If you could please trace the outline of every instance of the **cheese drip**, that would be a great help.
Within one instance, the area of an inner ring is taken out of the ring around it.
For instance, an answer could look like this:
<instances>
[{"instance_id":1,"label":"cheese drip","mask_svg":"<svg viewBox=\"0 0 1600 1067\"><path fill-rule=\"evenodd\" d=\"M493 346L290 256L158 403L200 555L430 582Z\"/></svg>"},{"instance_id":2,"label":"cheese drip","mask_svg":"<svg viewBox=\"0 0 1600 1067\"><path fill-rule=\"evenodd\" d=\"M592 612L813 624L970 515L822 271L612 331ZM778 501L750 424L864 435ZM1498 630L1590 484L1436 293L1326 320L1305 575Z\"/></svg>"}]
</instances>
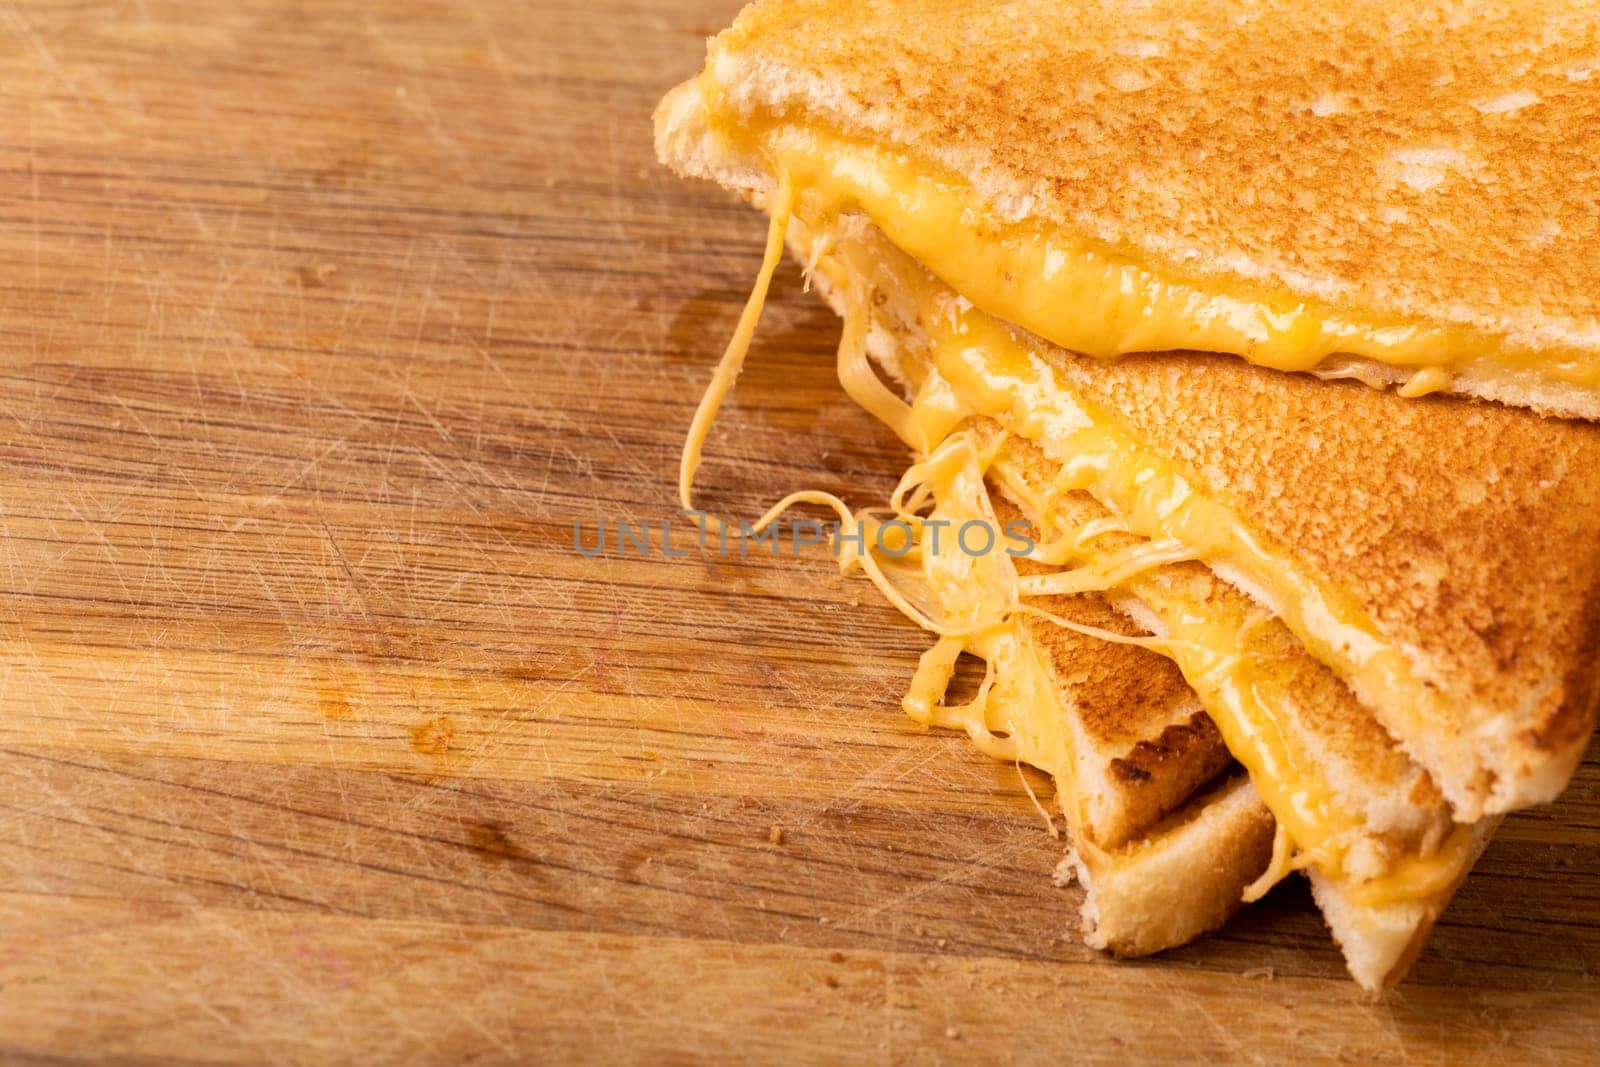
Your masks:
<instances>
[{"instance_id":1,"label":"cheese drip","mask_svg":"<svg viewBox=\"0 0 1600 1067\"><path fill-rule=\"evenodd\" d=\"M891 512L915 532L922 522L915 509L959 481L980 505L962 514L980 517L998 529L982 480L987 461L980 462L973 436L949 432L960 416L950 391L931 387L921 391L936 401L918 410L891 394L872 369L866 355L867 299L859 287L848 287L845 323L837 358L837 373L846 392L907 440L930 452L926 460L914 465L891 496ZM946 639L978 641L985 630L1004 625L1013 611L1035 615L1064 627L1099 639L1155 647L1164 645L1160 638L1134 638L1064 619L1017 601L1015 569L999 571L1002 596L964 614L964 625L952 628L918 606L890 579L872 553L876 516L871 509L855 512L834 494L804 489L784 497L751 526L758 535L789 508L805 502L830 508L850 534L839 556L843 573L860 568L898 610L917 625ZM696 409L680 458L679 499L684 511L715 523L722 521L693 510L693 486L709 431L744 366L787 237L796 198L793 185L785 171L779 178L761 267L733 334ZM962 558L961 553L929 553L930 571L949 589L952 579L938 567L938 561ZM996 588L984 580L968 587ZM866 552L854 549L856 543L870 546ZM980 557L1007 560L1003 554Z\"/></svg>"},{"instance_id":2,"label":"cheese drip","mask_svg":"<svg viewBox=\"0 0 1600 1067\"><path fill-rule=\"evenodd\" d=\"M1093 638L1149 647L1162 644L1159 638L1132 637L1085 625L1021 602L1020 580L1010 556L1000 550L975 556L926 544L925 535L937 522L954 531L970 521L1000 528L984 478L1001 441L980 444L971 430L958 430L941 441L932 453L912 466L891 497L891 507L904 522L920 519L913 511L927 507L926 521L912 525L924 540L914 580L937 606L946 632L921 658L901 705L908 716L921 724L964 731L978 749L996 759L1027 763L1051 775L1076 846L1082 853L1101 852L1087 832L1086 800L1074 786L1076 753L1061 692L1021 622L1032 615ZM957 662L964 652L983 660L986 672L974 699L960 705L944 702Z\"/></svg>"},{"instance_id":3,"label":"cheese drip","mask_svg":"<svg viewBox=\"0 0 1600 1067\"><path fill-rule=\"evenodd\" d=\"M869 318L867 300L859 285L851 285L846 292L843 329L836 362L837 375L844 390L856 403L893 430L900 439L912 447L926 449L927 443L919 440L915 433L910 407L884 385L873 369L867 354L866 344Z\"/></svg>"},{"instance_id":4,"label":"cheese drip","mask_svg":"<svg viewBox=\"0 0 1600 1067\"><path fill-rule=\"evenodd\" d=\"M780 181L772 212L762 263L755 283L743 309L734 332L695 411L681 456L678 485L680 506L686 511L692 511L692 486L701 461L704 444L722 404L731 392L742 369L763 310L773 275L782 256L794 200L792 186L786 174Z\"/></svg>"}]
</instances>

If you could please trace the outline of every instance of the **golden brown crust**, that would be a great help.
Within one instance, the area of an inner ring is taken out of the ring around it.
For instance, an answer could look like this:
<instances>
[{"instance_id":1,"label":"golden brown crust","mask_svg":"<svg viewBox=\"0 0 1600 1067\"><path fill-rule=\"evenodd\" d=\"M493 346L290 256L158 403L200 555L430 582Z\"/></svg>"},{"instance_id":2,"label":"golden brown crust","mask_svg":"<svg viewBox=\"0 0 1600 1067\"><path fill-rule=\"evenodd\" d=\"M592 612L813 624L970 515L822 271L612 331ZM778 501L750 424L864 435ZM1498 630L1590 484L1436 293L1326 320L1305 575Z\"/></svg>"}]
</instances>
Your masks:
<instances>
[{"instance_id":1,"label":"golden brown crust","mask_svg":"<svg viewBox=\"0 0 1600 1067\"><path fill-rule=\"evenodd\" d=\"M1398 5L1379 0L1332 4L1285 0L1248 6L1214 0L1156 4L1043 0L766 0L752 5L711 46L710 65L734 109L808 113L844 131L910 147L972 181L978 193L1005 215L1045 219L1128 252L1191 282L1258 283L1343 309L1485 332L1517 344L1600 357L1600 174L1591 151L1600 86L1595 3L1548 0L1466 4L1444 0Z\"/></svg>"},{"instance_id":2,"label":"golden brown crust","mask_svg":"<svg viewBox=\"0 0 1600 1067\"><path fill-rule=\"evenodd\" d=\"M1109 849L1121 847L1180 806L1233 762L1220 734L1172 660L1142 648L1104 642L1034 617L1021 622L1056 686L1087 750L1079 753L1079 792L1085 795L1086 832L1096 846ZM1034 605L1080 624L1134 636L1140 628L1099 597L1091 596L1033 598ZM1010 501L994 498L997 519L1005 527L1022 517ZM1026 559L1017 560L1020 571L1033 570Z\"/></svg>"},{"instance_id":3,"label":"golden brown crust","mask_svg":"<svg viewBox=\"0 0 1600 1067\"><path fill-rule=\"evenodd\" d=\"M1220 733L1208 715L1200 715L1186 722L1169 725L1154 739L1140 741L1124 756L1111 760L1109 769L1113 777L1132 783L1146 783L1168 774L1172 768L1181 768L1195 776L1195 784L1207 780L1211 774L1225 766L1228 758ZM1195 752L1203 753L1215 760L1208 766L1196 766Z\"/></svg>"},{"instance_id":4,"label":"golden brown crust","mask_svg":"<svg viewBox=\"0 0 1600 1067\"><path fill-rule=\"evenodd\" d=\"M1047 663L1083 690L1076 709L1094 739L1118 757L1128 756L1139 743L1156 740L1167 726L1188 722L1200 708L1175 665L1160 654L1133 646L1108 644L1036 618L1023 618L1023 626L1044 655ZM1131 636L1140 635L1139 627L1096 595L1071 597L1031 597L1028 603L1081 624ZM991 500L999 524L1026 522L1029 537L1040 538L1038 529L1012 502L995 494L990 486ZM1021 556L1013 561L1020 574L1027 575L1044 570L1038 564ZM1149 709L1155 707L1173 709L1156 722Z\"/></svg>"}]
</instances>

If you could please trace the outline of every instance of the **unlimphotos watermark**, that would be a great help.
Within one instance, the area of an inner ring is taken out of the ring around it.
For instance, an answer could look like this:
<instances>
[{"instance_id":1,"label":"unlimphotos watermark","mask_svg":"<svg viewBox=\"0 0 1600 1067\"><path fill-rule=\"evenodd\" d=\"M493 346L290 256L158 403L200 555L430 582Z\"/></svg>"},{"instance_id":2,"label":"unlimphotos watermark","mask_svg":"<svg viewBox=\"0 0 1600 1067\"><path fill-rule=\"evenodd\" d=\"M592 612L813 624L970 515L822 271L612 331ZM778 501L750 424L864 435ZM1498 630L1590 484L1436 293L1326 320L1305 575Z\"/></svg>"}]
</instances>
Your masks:
<instances>
[{"instance_id":1,"label":"unlimphotos watermark","mask_svg":"<svg viewBox=\"0 0 1600 1067\"><path fill-rule=\"evenodd\" d=\"M902 518L843 527L840 523L801 518L776 522L759 531L749 522L709 524L705 512L692 510L683 514L692 520L676 528L693 530L701 549L713 548L722 556L747 556L765 551L772 556L799 556L803 549L829 543L836 558L848 544L858 555L869 551L891 559L904 557L916 549L933 557L953 552L976 558L1000 551L1011 557L1029 557L1037 547L1028 522L1016 519L1001 526L980 518L957 523L947 519L919 518L914 525ZM684 558L691 554L687 548L674 546L672 519L630 521L600 519L591 524L573 520L573 550L590 559L604 556Z\"/></svg>"}]
</instances>

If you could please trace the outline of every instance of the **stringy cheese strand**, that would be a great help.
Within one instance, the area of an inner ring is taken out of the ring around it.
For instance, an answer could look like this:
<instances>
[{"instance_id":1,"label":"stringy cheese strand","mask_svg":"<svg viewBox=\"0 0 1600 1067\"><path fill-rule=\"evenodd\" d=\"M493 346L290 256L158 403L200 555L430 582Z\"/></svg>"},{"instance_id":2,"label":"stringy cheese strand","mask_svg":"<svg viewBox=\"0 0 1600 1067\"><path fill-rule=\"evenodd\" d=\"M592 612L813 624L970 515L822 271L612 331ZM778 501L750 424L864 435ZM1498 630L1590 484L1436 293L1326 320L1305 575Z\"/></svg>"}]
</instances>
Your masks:
<instances>
[{"instance_id":1,"label":"stringy cheese strand","mask_svg":"<svg viewBox=\"0 0 1600 1067\"><path fill-rule=\"evenodd\" d=\"M678 488L680 505L685 511L692 511L692 486L701 461L703 445L722 403L731 391L742 368L762 312L774 272L781 259L793 204L793 192L789 176L785 172L780 180L761 268L734 332L696 409L681 457Z\"/></svg>"}]
</instances>

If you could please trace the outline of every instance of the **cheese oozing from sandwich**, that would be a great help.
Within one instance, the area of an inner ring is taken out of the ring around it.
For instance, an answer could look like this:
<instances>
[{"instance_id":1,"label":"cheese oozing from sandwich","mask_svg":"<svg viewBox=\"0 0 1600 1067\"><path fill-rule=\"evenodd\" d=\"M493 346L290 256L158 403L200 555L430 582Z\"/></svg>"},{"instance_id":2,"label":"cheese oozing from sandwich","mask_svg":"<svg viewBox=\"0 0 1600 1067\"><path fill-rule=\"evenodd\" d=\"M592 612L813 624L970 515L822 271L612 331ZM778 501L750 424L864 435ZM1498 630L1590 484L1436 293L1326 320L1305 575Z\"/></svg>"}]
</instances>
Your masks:
<instances>
[{"instance_id":1,"label":"cheese oozing from sandwich","mask_svg":"<svg viewBox=\"0 0 1600 1067\"><path fill-rule=\"evenodd\" d=\"M966 182L898 149L835 133L815 123L718 114L723 91L708 72L702 82L715 132L749 155L764 157L796 183L804 212L818 217L846 208L863 212L899 247L980 308L1074 352L1105 358L1131 353L1187 350L1229 353L1273 369L1355 377L1380 385L1365 360L1390 368L1407 397L1450 388L1457 373L1481 379L1535 377L1587 389L1600 388L1600 361L1552 348L1531 348L1482 331L1342 309L1251 283L1191 282L1134 254L1038 221L1007 219L983 204Z\"/></svg>"},{"instance_id":2,"label":"cheese oozing from sandwich","mask_svg":"<svg viewBox=\"0 0 1600 1067\"><path fill-rule=\"evenodd\" d=\"M1147 540L1130 549L1108 554L1096 550L1093 529L1054 530L1037 557L1076 564L1044 579L1019 581L1013 573L987 578L960 559L923 558L946 618L972 627L965 636L947 636L925 657L906 702L907 711L919 721L965 728L987 750L990 723L973 724L974 705L952 714L937 703L955 655L966 650L991 663L1007 653L1020 591L1047 594L1124 591L1156 605L1166 633L1151 644L1175 660L1276 819L1287 847L1280 854L1295 860L1276 865L1261 889L1297 866L1312 866L1334 878L1353 882L1352 899L1374 908L1449 893L1474 854L1470 827L1456 826L1434 852L1391 858L1377 876L1363 878L1346 861L1365 834L1362 814L1347 807L1284 738L1289 728L1270 696L1274 662L1247 651L1243 640L1252 618L1217 615L1207 604L1173 602L1170 590L1157 593L1142 580L1152 569L1193 556L1188 545L1170 540ZM1050 494L1092 488L1089 472L1113 468L1137 456L1137 450L1105 428L1078 422L1075 455L1045 494L1014 473L1002 445L966 449L1036 515L1050 515ZM973 466L926 463L916 474L952 530L970 522L994 522ZM937 368L929 370L911 409L913 424L926 419L917 437L937 439L949 422L947 381ZM1126 477L1129 482L1170 492L1174 473L1150 462ZM1036 722L1018 733L1014 722L1005 731L1012 737L1039 737L1049 726ZM1021 714L1060 714L1029 703ZM1005 330L983 342L1003 350ZM922 396L940 398L935 404L922 404ZM1004 757L1017 749L992 753Z\"/></svg>"},{"instance_id":3,"label":"cheese oozing from sandwich","mask_svg":"<svg viewBox=\"0 0 1600 1067\"><path fill-rule=\"evenodd\" d=\"M1394 734L1417 746L1414 755L1430 766L1460 765L1462 744L1435 752L1435 739L1459 734L1458 719L1444 694L1417 676L1403 648L1391 646L1377 630L1371 612L1336 584L1313 575L1280 547L1264 543L1243 521L1200 493L1166 462L1131 443L1110 420L1097 418L1052 380L1047 362L1001 322L1003 318L1080 350L1105 352L1177 346L1233 328L1251 316L1214 313L1221 306L1262 309L1249 295L1204 294L1159 280L1150 271L1088 251L1078 257L1052 236L989 223L955 180L938 176L902 154L799 124L718 118L715 89L707 87L712 136L726 138L739 158L761 158L788 182L796 215L822 234L835 219L863 219L899 251L945 283L924 313L951 320L951 337L941 344L941 370L964 404L1039 442L1061 462L1070 462L1095 484L1089 489L1144 537L1181 542L1248 588L1284 619L1315 657L1332 667ZM1284 361L1326 341L1337 349L1410 359L1423 349L1407 348L1420 326L1355 327L1304 305L1254 317L1277 331L1247 338L1255 353L1278 348ZM1463 771L1471 780L1444 779L1451 801L1468 820L1515 803L1512 786L1503 791L1488 770ZM927 451L927 429L896 414L891 422L904 440ZM1449 374L1437 367L1420 367L1411 392L1437 385ZM879 415L887 402L878 391L863 401ZM1449 339L1440 333L1421 348L1444 352ZM863 379L845 384L861 395ZM986 334L971 344L961 335Z\"/></svg>"}]
</instances>

